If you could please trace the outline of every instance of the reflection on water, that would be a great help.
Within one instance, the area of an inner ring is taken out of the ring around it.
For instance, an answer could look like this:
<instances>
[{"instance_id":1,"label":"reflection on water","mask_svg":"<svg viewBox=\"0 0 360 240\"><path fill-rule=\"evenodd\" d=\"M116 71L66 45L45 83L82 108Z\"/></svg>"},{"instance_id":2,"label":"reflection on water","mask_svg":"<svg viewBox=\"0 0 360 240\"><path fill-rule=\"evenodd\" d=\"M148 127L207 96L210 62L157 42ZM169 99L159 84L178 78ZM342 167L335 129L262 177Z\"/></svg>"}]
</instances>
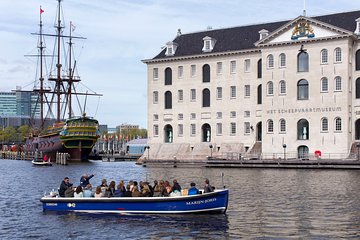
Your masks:
<instances>
[{"instance_id":1,"label":"reflection on water","mask_svg":"<svg viewBox=\"0 0 360 240\"><path fill-rule=\"evenodd\" d=\"M110 163L96 162L85 164L73 164L69 166L55 166L47 168L32 167L30 162L1 160L0 174L7 177L0 181L0 239L19 237L47 239L52 238L116 238L185 239L202 237L208 239L231 238L315 238L360 238L360 171L250 169L166 168L144 168L131 162ZM221 173L225 174L224 183L230 190L229 208L226 215L137 215L54 213L43 213L39 199L44 191L57 188L64 177L68 176L76 185L84 172L97 174L91 181L95 185L99 185L102 178L127 181L132 180L177 179L183 187L187 187L190 182L194 181L201 187L205 178L209 178L216 187L222 186Z\"/></svg>"}]
</instances>

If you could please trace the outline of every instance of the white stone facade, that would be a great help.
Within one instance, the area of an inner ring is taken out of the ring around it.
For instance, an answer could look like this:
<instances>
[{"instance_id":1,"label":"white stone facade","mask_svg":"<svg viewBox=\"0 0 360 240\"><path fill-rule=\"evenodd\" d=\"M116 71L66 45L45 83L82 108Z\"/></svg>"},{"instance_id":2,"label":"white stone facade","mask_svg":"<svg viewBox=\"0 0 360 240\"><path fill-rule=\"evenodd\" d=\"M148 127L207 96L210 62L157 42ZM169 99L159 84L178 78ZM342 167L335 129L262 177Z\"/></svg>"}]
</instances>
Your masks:
<instances>
[{"instance_id":1,"label":"white stone facade","mask_svg":"<svg viewBox=\"0 0 360 240\"><path fill-rule=\"evenodd\" d=\"M310 18L300 17L282 26L254 44L253 48L233 51L156 58L143 61L147 64L148 104L148 133L151 158L164 159L205 160L207 156L230 158L244 156L250 158L254 156L269 159L314 158L317 152L321 151L321 157L329 159L343 159L351 157L352 147L360 135L359 124L355 123L360 116L360 100L356 95L356 81L360 76L360 71L356 70L357 52L360 48L358 36L354 32L357 23L354 19L352 32ZM296 40L292 40L295 30L303 22L308 23L315 36L301 35ZM298 71L299 55L301 51L307 53L309 66L308 71ZM203 68L210 68L210 78L203 79ZM258 65L261 59L261 77L258 77ZM212 38L211 31L203 34ZM221 39L217 39L215 47L221 43ZM178 50L183 47L179 43ZM171 84L169 79L171 68Z\"/></svg>"}]
</instances>

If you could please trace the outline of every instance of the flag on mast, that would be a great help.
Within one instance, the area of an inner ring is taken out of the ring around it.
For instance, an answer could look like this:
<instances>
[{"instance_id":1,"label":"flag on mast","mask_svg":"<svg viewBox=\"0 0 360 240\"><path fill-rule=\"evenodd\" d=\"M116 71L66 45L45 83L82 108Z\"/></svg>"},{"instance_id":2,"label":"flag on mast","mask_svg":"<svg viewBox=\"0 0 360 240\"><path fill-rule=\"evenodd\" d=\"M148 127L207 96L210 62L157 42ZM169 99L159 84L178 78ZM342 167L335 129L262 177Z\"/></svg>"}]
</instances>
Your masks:
<instances>
[{"instance_id":1,"label":"flag on mast","mask_svg":"<svg viewBox=\"0 0 360 240\"><path fill-rule=\"evenodd\" d=\"M40 14L44 13L44 11L40 5Z\"/></svg>"},{"instance_id":2,"label":"flag on mast","mask_svg":"<svg viewBox=\"0 0 360 240\"><path fill-rule=\"evenodd\" d=\"M70 20L70 25L72 32L74 32L76 28L75 24L74 26L73 24Z\"/></svg>"}]
</instances>

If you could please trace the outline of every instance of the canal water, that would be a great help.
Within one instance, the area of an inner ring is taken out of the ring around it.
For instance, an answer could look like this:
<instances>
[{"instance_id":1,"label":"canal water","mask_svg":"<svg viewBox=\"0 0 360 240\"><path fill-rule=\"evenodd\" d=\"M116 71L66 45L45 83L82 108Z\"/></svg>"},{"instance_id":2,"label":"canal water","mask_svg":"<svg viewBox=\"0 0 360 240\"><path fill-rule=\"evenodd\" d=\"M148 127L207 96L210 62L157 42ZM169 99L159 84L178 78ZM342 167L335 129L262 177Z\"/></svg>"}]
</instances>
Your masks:
<instances>
[{"instance_id":1,"label":"canal water","mask_svg":"<svg viewBox=\"0 0 360 240\"><path fill-rule=\"evenodd\" d=\"M146 168L136 165L132 162L92 162L84 164L72 164L68 166L34 167L28 161L0 160L0 239L32 238L37 239L200 239L235 239L244 238L267 239L360 239L360 170L310 170L258 169L231 169L185 168ZM205 178L209 178L216 187L222 187L221 173L224 173L224 183L230 190L229 208L225 215L120 215L43 213L39 198L47 191L57 188L64 177L68 176L75 185L79 184L79 179L83 173L96 173L95 177L90 181L94 185L99 185L102 178L118 181L163 179L170 180L176 178L183 187L187 187L192 180L201 186Z\"/></svg>"}]
</instances>

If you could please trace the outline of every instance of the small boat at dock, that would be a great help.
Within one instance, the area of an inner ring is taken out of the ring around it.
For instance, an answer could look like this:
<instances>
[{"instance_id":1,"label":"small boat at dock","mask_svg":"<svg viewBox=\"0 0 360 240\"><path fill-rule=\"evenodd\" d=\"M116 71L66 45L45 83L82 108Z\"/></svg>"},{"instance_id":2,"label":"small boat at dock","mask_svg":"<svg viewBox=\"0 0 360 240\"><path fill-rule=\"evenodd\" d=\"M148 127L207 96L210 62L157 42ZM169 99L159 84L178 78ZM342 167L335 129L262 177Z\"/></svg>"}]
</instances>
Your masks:
<instances>
[{"instance_id":1,"label":"small boat at dock","mask_svg":"<svg viewBox=\"0 0 360 240\"><path fill-rule=\"evenodd\" d=\"M32 159L32 164L35 166L52 166L52 164L50 160L50 159L47 161L45 161L41 159L34 159L33 161Z\"/></svg>"},{"instance_id":2,"label":"small boat at dock","mask_svg":"<svg viewBox=\"0 0 360 240\"><path fill-rule=\"evenodd\" d=\"M95 213L108 213L131 214L173 214L196 213L225 213L228 206L228 199L229 189L218 189L212 192L194 195L162 197L129 197L93 198L77 198L55 197L51 195L45 196L40 199L43 205L43 210L46 211L72 212Z\"/></svg>"}]
</instances>

